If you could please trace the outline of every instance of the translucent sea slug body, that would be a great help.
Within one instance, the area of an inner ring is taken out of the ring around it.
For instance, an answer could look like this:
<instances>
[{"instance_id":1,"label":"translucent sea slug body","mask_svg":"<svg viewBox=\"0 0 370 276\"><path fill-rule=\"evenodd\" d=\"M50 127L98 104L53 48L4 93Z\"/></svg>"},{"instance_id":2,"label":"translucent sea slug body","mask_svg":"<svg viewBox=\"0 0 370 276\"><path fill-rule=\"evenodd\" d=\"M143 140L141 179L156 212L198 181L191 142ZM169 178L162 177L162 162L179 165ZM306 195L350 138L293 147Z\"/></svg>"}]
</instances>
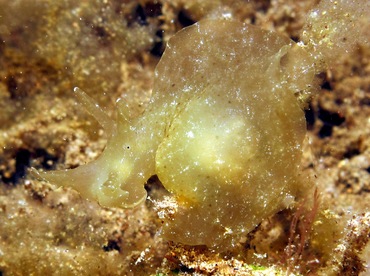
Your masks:
<instances>
[{"instance_id":1,"label":"translucent sea slug body","mask_svg":"<svg viewBox=\"0 0 370 276\"><path fill-rule=\"evenodd\" d=\"M178 205L176 214L164 222L163 233L169 239L191 245L204 244L216 248L231 247L265 218L285 207L287 200L295 194L300 184L298 175L305 129L304 113L295 95L309 89L315 74L311 57L291 40L278 34L233 21L217 20L205 20L181 31L171 39L156 69L153 96L145 113L136 118L130 118L127 109L122 102L118 103L118 122L112 122L91 101L83 92L77 91L82 104L96 117L111 135L104 152L96 161L72 170L41 173L42 177L61 186L69 186L79 191L84 197L98 201L101 205L109 207L131 207L143 201L146 196L144 182L156 173L167 190L173 193Z\"/></svg>"}]
</instances>

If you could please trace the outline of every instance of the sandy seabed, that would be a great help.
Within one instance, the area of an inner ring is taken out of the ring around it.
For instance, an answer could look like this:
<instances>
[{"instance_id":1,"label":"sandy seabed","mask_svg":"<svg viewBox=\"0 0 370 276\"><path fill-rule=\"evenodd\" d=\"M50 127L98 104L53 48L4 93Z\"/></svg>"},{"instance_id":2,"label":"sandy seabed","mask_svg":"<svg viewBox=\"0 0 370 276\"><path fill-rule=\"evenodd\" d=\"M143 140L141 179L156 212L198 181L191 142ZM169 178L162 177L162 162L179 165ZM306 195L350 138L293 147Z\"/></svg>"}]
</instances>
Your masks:
<instances>
[{"instance_id":1,"label":"sandy seabed","mask_svg":"<svg viewBox=\"0 0 370 276\"><path fill-rule=\"evenodd\" d=\"M111 1L107 3L96 1L19 1L13 2L0 0L0 244L0 275L277 275L291 273L306 275L360 275L369 275L370 249L367 245L370 235L370 45L359 45L358 49L348 55L339 57L336 64L320 75L322 89L311 101L306 112L308 132L302 161L304 170L310 176L318 191L315 196L314 189L294 207L280 212L263 222L232 251L216 253L203 246L187 246L162 240L160 233L161 224L154 201L167 193L154 176L145 184L150 198L143 204L131 210L101 208L98 204L82 199L77 192L66 188L57 189L48 183L34 179L28 172L29 167L46 170L76 167L95 159L104 148L106 141L103 130L76 102L72 92L75 85L81 87L100 104L107 114L113 117L116 98L123 98L129 103L133 114L141 113L150 96L155 67L169 38L179 30L203 18L230 14L236 19L285 34L297 41L304 22L304 17L315 1L152 1Z\"/></svg>"}]
</instances>

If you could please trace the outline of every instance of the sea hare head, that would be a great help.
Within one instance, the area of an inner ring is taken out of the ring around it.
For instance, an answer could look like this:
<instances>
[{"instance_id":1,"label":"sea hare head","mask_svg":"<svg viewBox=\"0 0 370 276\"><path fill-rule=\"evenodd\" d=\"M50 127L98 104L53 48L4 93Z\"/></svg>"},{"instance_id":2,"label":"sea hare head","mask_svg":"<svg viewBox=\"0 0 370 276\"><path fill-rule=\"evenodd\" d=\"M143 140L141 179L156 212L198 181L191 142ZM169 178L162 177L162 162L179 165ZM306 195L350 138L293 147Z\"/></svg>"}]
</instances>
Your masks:
<instances>
[{"instance_id":1,"label":"sea hare head","mask_svg":"<svg viewBox=\"0 0 370 276\"><path fill-rule=\"evenodd\" d=\"M164 232L169 239L192 245L203 244L213 247L227 248L238 242L242 235L249 232L265 218L283 208L286 200L290 195L294 195L300 184L298 177L305 127L304 113L297 100L296 94L308 89L314 76L311 60L307 53L286 37L251 26L231 21L202 21L182 31L172 38L157 68L155 84L155 92L177 96L178 104L164 138L160 144L156 156L156 172L163 185L176 196L179 204L177 213L165 223Z\"/></svg>"}]
</instances>

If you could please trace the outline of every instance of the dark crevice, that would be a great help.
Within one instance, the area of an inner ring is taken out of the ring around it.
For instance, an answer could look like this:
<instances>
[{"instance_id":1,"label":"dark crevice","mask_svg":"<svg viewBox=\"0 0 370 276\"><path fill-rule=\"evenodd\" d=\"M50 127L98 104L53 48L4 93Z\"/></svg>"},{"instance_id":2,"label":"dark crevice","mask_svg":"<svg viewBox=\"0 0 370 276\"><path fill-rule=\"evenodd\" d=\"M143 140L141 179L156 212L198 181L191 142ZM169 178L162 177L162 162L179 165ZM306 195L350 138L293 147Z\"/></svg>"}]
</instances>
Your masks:
<instances>
[{"instance_id":1,"label":"dark crevice","mask_svg":"<svg viewBox=\"0 0 370 276\"><path fill-rule=\"evenodd\" d=\"M292 36L290 37L294 42L298 43L300 40L298 36Z\"/></svg>"},{"instance_id":2,"label":"dark crevice","mask_svg":"<svg viewBox=\"0 0 370 276\"><path fill-rule=\"evenodd\" d=\"M330 137L332 134L333 126L326 124L324 124L321 128L319 132L319 137L321 138Z\"/></svg>"},{"instance_id":3,"label":"dark crevice","mask_svg":"<svg viewBox=\"0 0 370 276\"><path fill-rule=\"evenodd\" d=\"M345 118L341 113L337 112L331 112L320 108L318 114L318 118L326 124L332 126L338 126L342 124L345 120Z\"/></svg>"},{"instance_id":4,"label":"dark crevice","mask_svg":"<svg viewBox=\"0 0 370 276\"><path fill-rule=\"evenodd\" d=\"M10 184L16 184L26 175L27 169L30 165L31 157L31 152L25 149L21 149L16 152L15 157L15 170L13 174L9 177L2 176L2 179L5 183Z\"/></svg>"},{"instance_id":5,"label":"dark crevice","mask_svg":"<svg viewBox=\"0 0 370 276\"><path fill-rule=\"evenodd\" d=\"M106 252L112 251L115 250L119 252L121 251L121 249L117 241L113 240L109 240L107 245L103 246L103 250Z\"/></svg>"},{"instance_id":6,"label":"dark crevice","mask_svg":"<svg viewBox=\"0 0 370 276\"><path fill-rule=\"evenodd\" d=\"M158 177L157 175L154 175L150 177L145 184L144 187L148 194L149 194L153 191L151 190L165 189Z\"/></svg>"},{"instance_id":7,"label":"dark crevice","mask_svg":"<svg viewBox=\"0 0 370 276\"><path fill-rule=\"evenodd\" d=\"M255 25L256 23L256 19L255 15L252 15L250 19L250 23L251 25Z\"/></svg>"},{"instance_id":8,"label":"dark crevice","mask_svg":"<svg viewBox=\"0 0 370 276\"><path fill-rule=\"evenodd\" d=\"M95 31L95 35L102 39L108 38L109 36L109 35L105 29L104 27L100 26L94 26L93 29Z\"/></svg>"},{"instance_id":9,"label":"dark crevice","mask_svg":"<svg viewBox=\"0 0 370 276\"><path fill-rule=\"evenodd\" d=\"M156 18L162 14L162 5L159 3L146 3L145 5L139 4L136 7L133 11L131 17L128 21L128 26L130 26L134 24L134 23L138 24L142 26L146 26L150 24L149 23L148 19L151 18Z\"/></svg>"},{"instance_id":10,"label":"dark crevice","mask_svg":"<svg viewBox=\"0 0 370 276\"><path fill-rule=\"evenodd\" d=\"M184 273L194 273L195 271L195 269L194 268L190 268L185 265L181 264L179 264L179 268L171 270L173 273L178 274L181 272Z\"/></svg>"},{"instance_id":11,"label":"dark crevice","mask_svg":"<svg viewBox=\"0 0 370 276\"><path fill-rule=\"evenodd\" d=\"M178 20L180 24L184 27L190 26L191 25L195 23L195 21L190 17L186 11L182 10L181 10L178 15Z\"/></svg>"},{"instance_id":12,"label":"dark crevice","mask_svg":"<svg viewBox=\"0 0 370 276\"><path fill-rule=\"evenodd\" d=\"M98 41L101 46L106 47L110 46L111 44L112 35L107 31L105 27L97 25L91 24L92 28L92 30L91 30L96 37L97 37Z\"/></svg>"},{"instance_id":13,"label":"dark crevice","mask_svg":"<svg viewBox=\"0 0 370 276\"><path fill-rule=\"evenodd\" d=\"M315 114L312 106L310 104L309 106L306 110L305 108L305 116L307 127L308 130L312 130L316 120L315 119Z\"/></svg>"},{"instance_id":14,"label":"dark crevice","mask_svg":"<svg viewBox=\"0 0 370 276\"><path fill-rule=\"evenodd\" d=\"M58 161L58 157L55 156L50 154L44 149L37 149L36 148L35 153L33 158L36 158L41 159L41 165L43 169L47 170L51 170L55 169L57 161Z\"/></svg>"},{"instance_id":15,"label":"dark crevice","mask_svg":"<svg viewBox=\"0 0 370 276\"><path fill-rule=\"evenodd\" d=\"M324 90L332 91L332 87L329 81L324 81L321 85L321 89L326 89Z\"/></svg>"},{"instance_id":16,"label":"dark crevice","mask_svg":"<svg viewBox=\"0 0 370 276\"><path fill-rule=\"evenodd\" d=\"M151 54L157 57L161 57L164 51L165 46L164 48L163 37L163 30L158 30L155 35L156 37L156 41L154 45L150 51Z\"/></svg>"},{"instance_id":17,"label":"dark crevice","mask_svg":"<svg viewBox=\"0 0 370 276\"><path fill-rule=\"evenodd\" d=\"M17 99L19 99L19 93L17 93L18 85L15 77L13 76L8 76L6 79L6 83L7 89L10 95L10 97L12 100Z\"/></svg>"},{"instance_id":18,"label":"dark crevice","mask_svg":"<svg viewBox=\"0 0 370 276\"><path fill-rule=\"evenodd\" d=\"M359 149L357 148L352 148L348 149L344 154L343 157L349 159L360 154L361 153Z\"/></svg>"},{"instance_id":19,"label":"dark crevice","mask_svg":"<svg viewBox=\"0 0 370 276\"><path fill-rule=\"evenodd\" d=\"M145 15L148 17L156 18L157 17L161 15L162 15L162 7L161 3L157 2L151 2L153 3L148 2L150 3L146 3L144 7L143 7Z\"/></svg>"},{"instance_id":20,"label":"dark crevice","mask_svg":"<svg viewBox=\"0 0 370 276\"><path fill-rule=\"evenodd\" d=\"M188 266L180 264L179 268L180 272L189 273L194 273L195 271L195 269L193 268L189 268Z\"/></svg>"},{"instance_id":21,"label":"dark crevice","mask_svg":"<svg viewBox=\"0 0 370 276\"><path fill-rule=\"evenodd\" d=\"M139 25L144 26L148 25L147 18L145 11L142 5L138 5L136 8L135 13L135 20Z\"/></svg>"},{"instance_id":22,"label":"dark crevice","mask_svg":"<svg viewBox=\"0 0 370 276\"><path fill-rule=\"evenodd\" d=\"M256 1L253 1L255 6L256 11L259 13L263 14L267 14L267 13L271 6L271 0L260 0Z\"/></svg>"},{"instance_id":23,"label":"dark crevice","mask_svg":"<svg viewBox=\"0 0 370 276\"><path fill-rule=\"evenodd\" d=\"M40 160L40 164L43 168L47 170L54 169L56 162L58 159L57 157L50 154L44 149L36 149L35 151L31 151L27 149L19 149L15 154L14 158L15 160L15 170L9 177L5 177L2 173L2 177L3 183L16 185L22 180L27 173L28 168L30 168L31 164L31 160L38 159Z\"/></svg>"},{"instance_id":24,"label":"dark crevice","mask_svg":"<svg viewBox=\"0 0 370 276\"><path fill-rule=\"evenodd\" d=\"M319 107L318 114L318 119L319 119L323 122L323 126L321 128L319 132L319 137L322 138L328 137L332 135L333 127L335 126L339 126L343 123L345 122L345 117L339 112L332 112Z\"/></svg>"}]
</instances>

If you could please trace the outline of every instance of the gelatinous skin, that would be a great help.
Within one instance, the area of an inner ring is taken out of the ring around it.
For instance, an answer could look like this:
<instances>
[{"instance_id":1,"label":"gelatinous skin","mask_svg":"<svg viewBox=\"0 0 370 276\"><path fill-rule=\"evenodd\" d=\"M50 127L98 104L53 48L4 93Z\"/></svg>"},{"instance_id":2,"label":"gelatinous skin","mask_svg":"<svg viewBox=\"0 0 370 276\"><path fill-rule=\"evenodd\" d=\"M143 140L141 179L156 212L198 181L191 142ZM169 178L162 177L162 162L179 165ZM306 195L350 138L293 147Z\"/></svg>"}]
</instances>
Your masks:
<instances>
[{"instance_id":1,"label":"gelatinous skin","mask_svg":"<svg viewBox=\"0 0 370 276\"><path fill-rule=\"evenodd\" d=\"M290 196L294 196L296 190L300 188L299 173L302 145L306 130L304 114L294 94L309 88L314 76L314 72L310 56L286 37L251 26L229 21L203 21L179 33L171 40L157 68L157 78L155 84L155 92L163 91L171 95L177 95L177 106L172 120L166 132L166 136L160 144L156 156L156 172L165 187L178 198L178 210L173 219L165 222L163 231L166 238L191 245L204 244L216 248L229 248L238 242L242 236L250 231L265 218L283 208Z\"/></svg>"},{"instance_id":2,"label":"gelatinous skin","mask_svg":"<svg viewBox=\"0 0 370 276\"><path fill-rule=\"evenodd\" d=\"M265 218L286 206L287 199L292 198L300 187L299 168L305 131L304 113L295 95L309 90L314 76L313 61L309 54L286 37L238 22L221 20L206 20L182 30L171 39L156 69L153 93L149 106L142 116L130 120L126 108L122 102L118 107L119 116L117 122L112 122L82 91L77 90L81 102L89 110L111 135L104 152L96 161L72 170L50 172L40 174L44 179L61 186L69 186L79 191L84 197L98 201L101 205L109 207L129 207L137 205L145 199L144 183L152 175L157 174L166 189L172 193L177 201L179 211L164 223L163 233L169 239L191 245L204 244L214 248L229 248L238 242L241 237L250 231Z\"/></svg>"}]
</instances>

